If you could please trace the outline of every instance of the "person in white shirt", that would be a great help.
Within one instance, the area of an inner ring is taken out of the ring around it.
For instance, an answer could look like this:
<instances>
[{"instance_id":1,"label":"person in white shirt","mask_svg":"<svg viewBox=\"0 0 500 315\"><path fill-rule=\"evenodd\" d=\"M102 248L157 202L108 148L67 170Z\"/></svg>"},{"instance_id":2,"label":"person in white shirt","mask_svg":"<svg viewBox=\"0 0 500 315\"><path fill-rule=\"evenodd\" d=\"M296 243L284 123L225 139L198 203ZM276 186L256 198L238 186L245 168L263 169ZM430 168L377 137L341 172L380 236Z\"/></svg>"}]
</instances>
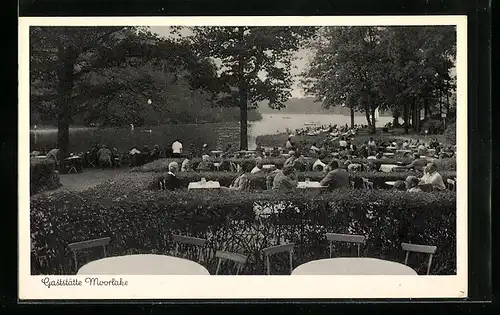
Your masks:
<instances>
[{"instance_id":1,"label":"person in white shirt","mask_svg":"<svg viewBox=\"0 0 500 315\"><path fill-rule=\"evenodd\" d=\"M263 169L263 164L262 159L258 159L256 163L256 166L251 170L251 174L254 174L262 171Z\"/></svg>"},{"instance_id":2,"label":"person in white shirt","mask_svg":"<svg viewBox=\"0 0 500 315\"><path fill-rule=\"evenodd\" d=\"M310 149L311 153L316 153L320 151L320 150L316 145L316 143L313 143Z\"/></svg>"},{"instance_id":3,"label":"person in white shirt","mask_svg":"<svg viewBox=\"0 0 500 315\"><path fill-rule=\"evenodd\" d=\"M424 172L424 176L420 179L420 183L423 184L430 184L434 190L445 190L446 188L441 175L437 172L437 168L436 164L433 163L429 163L425 168Z\"/></svg>"},{"instance_id":4,"label":"person in white shirt","mask_svg":"<svg viewBox=\"0 0 500 315\"><path fill-rule=\"evenodd\" d=\"M173 157L175 158L179 158L182 152L183 147L181 143L177 138L175 142L173 142L172 147Z\"/></svg>"},{"instance_id":5,"label":"person in white shirt","mask_svg":"<svg viewBox=\"0 0 500 315\"><path fill-rule=\"evenodd\" d=\"M409 144L407 140L405 140L402 145L403 150L404 149L407 149L409 146Z\"/></svg>"},{"instance_id":6,"label":"person in white shirt","mask_svg":"<svg viewBox=\"0 0 500 315\"><path fill-rule=\"evenodd\" d=\"M285 146L287 149L291 149L293 146L292 141L291 143L292 138L293 137L289 136Z\"/></svg>"},{"instance_id":7,"label":"person in white shirt","mask_svg":"<svg viewBox=\"0 0 500 315\"><path fill-rule=\"evenodd\" d=\"M320 160L324 157L322 156L321 156L313 163L312 167L312 171L326 171L327 167L327 164L326 164Z\"/></svg>"},{"instance_id":8,"label":"person in white shirt","mask_svg":"<svg viewBox=\"0 0 500 315\"><path fill-rule=\"evenodd\" d=\"M376 145L375 140L374 142L373 138L370 138L368 142L368 146L373 147L377 146Z\"/></svg>"},{"instance_id":9,"label":"person in white shirt","mask_svg":"<svg viewBox=\"0 0 500 315\"><path fill-rule=\"evenodd\" d=\"M341 140L339 142L340 147L343 148L347 148L347 140L346 142L345 138L341 138Z\"/></svg>"}]
</instances>

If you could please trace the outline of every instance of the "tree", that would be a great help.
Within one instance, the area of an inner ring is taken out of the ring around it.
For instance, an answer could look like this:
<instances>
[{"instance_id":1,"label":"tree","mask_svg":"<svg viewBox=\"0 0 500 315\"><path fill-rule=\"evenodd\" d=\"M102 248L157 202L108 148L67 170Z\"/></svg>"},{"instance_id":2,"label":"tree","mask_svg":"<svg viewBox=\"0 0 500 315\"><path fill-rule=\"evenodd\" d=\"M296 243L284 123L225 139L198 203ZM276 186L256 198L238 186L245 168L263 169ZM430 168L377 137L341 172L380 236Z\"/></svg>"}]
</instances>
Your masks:
<instances>
[{"instance_id":1,"label":"tree","mask_svg":"<svg viewBox=\"0 0 500 315\"><path fill-rule=\"evenodd\" d=\"M283 107L285 102L291 95L292 78L290 72L293 52L298 50L303 40L310 38L314 35L317 27L261 27L240 26L236 27L191 27L192 35L189 40L193 48L197 53L199 58L210 58L220 61L218 72L218 87L220 92L217 98L217 104L221 106L240 106L240 147L243 151L248 148L247 129L247 109L257 107L259 102L267 100L270 107L278 109Z\"/></svg>"},{"instance_id":2,"label":"tree","mask_svg":"<svg viewBox=\"0 0 500 315\"><path fill-rule=\"evenodd\" d=\"M58 127L58 143L62 157L68 156L69 134L69 126L74 115L82 115L87 122L97 120L104 125L119 125L142 122L149 117L159 122L164 118L168 108L173 102L167 100L168 93L175 94L177 90L187 91L194 87L207 88L197 81L211 82L206 77L213 73L209 63L198 60L187 45L160 38L150 33L148 29L133 27L31 27L30 32L30 51L31 97L32 111L41 113L45 118L54 117ZM148 98L154 98L155 102L150 106L146 106Z\"/></svg>"},{"instance_id":3,"label":"tree","mask_svg":"<svg viewBox=\"0 0 500 315\"><path fill-rule=\"evenodd\" d=\"M381 45L381 34L384 28L376 27L325 27L321 33L320 40L314 43L315 55L308 68L303 74L302 84L307 94L314 95L326 108L343 104L348 106L351 110L351 126L354 126L354 111L364 111L369 126L375 133L375 110L384 108L388 105L380 96L379 92L385 88L385 73L388 66Z\"/></svg>"}]
</instances>

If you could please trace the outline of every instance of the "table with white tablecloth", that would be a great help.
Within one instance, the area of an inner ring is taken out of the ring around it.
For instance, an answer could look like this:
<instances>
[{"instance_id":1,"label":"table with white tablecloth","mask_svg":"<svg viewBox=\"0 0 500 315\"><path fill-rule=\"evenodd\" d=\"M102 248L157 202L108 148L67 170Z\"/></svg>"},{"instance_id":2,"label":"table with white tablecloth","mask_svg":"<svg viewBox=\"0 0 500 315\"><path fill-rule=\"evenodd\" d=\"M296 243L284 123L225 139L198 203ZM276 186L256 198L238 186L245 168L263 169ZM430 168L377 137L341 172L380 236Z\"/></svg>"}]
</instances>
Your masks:
<instances>
[{"instance_id":1,"label":"table with white tablecloth","mask_svg":"<svg viewBox=\"0 0 500 315\"><path fill-rule=\"evenodd\" d=\"M144 254L142 255L132 255L109 257L93 261L81 267L76 275L210 275L207 269L201 265L193 261L176 257L162 255Z\"/></svg>"},{"instance_id":2,"label":"table with white tablecloth","mask_svg":"<svg viewBox=\"0 0 500 315\"><path fill-rule=\"evenodd\" d=\"M275 167L275 165L273 164L265 164L264 166L263 164L263 169L271 169Z\"/></svg>"},{"instance_id":3,"label":"table with white tablecloth","mask_svg":"<svg viewBox=\"0 0 500 315\"><path fill-rule=\"evenodd\" d=\"M373 258L345 257L340 258L334 258L315 260L301 265L293 270L292 275L417 275L416 271L405 265L400 263Z\"/></svg>"},{"instance_id":4,"label":"table with white tablecloth","mask_svg":"<svg viewBox=\"0 0 500 315\"><path fill-rule=\"evenodd\" d=\"M326 188L326 186L322 186L319 181L306 181L304 182L298 182L297 188Z\"/></svg>"},{"instance_id":5,"label":"table with white tablecloth","mask_svg":"<svg viewBox=\"0 0 500 315\"><path fill-rule=\"evenodd\" d=\"M217 181L204 181L206 182L201 181L199 182L193 182L189 183L188 188L189 189L217 189L221 187L219 182Z\"/></svg>"},{"instance_id":6,"label":"table with white tablecloth","mask_svg":"<svg viewBox=\"0 0 500 315\"><path fill-rule=\"evenodd\" d=\"M400 167L399 165L393 164L381 164L380 167L380 171L388 173L392 171L392 169L396 167Z\"/></svg>"}]
</instances>

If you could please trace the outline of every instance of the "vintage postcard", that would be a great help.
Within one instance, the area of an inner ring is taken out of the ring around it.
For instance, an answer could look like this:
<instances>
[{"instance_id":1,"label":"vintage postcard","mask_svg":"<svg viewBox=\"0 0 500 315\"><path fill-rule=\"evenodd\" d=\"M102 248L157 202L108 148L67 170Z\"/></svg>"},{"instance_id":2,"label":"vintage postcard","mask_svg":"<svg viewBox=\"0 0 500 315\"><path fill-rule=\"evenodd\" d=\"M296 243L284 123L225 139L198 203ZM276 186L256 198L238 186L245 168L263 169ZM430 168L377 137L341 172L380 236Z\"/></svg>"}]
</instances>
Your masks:
<instances>
[{"instance_id":1,"label":"vintage postcard","mask_svg":"<svg viewBox=\"0 0 500 315\"><path fill-rule=\"evenodd\" d=\"M467 16L277 16L273 17L153 17L19 18L19 300L132 299L465 298L467 289Z\"/></svg>"}]
</instances>

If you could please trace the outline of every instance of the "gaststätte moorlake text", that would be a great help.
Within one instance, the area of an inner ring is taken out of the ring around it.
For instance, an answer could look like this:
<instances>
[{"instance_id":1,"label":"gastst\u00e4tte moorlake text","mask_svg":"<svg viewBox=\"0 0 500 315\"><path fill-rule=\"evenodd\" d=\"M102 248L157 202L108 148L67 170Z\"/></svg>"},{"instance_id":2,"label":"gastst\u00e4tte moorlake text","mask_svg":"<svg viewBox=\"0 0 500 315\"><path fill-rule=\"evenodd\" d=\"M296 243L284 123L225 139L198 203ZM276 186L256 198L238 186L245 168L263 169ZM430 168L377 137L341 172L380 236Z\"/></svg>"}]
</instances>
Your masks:
<instances>
[{"instance_id":1,"label":"gastst\u00e4tte moorlake text","mask_svg":"<svg viewBox=\"0 0 500 315\"><path fill-rule=\"evenodd\" d=\"M84 286L105 287L115 287L128 286L128 281L121 278L112 278L86 277L83 281L79 279L75 278L59 278L55 279L48 277L46 277L40 280L47 288L56 287L80 287Z\"/></svg>"}]
</instances>

